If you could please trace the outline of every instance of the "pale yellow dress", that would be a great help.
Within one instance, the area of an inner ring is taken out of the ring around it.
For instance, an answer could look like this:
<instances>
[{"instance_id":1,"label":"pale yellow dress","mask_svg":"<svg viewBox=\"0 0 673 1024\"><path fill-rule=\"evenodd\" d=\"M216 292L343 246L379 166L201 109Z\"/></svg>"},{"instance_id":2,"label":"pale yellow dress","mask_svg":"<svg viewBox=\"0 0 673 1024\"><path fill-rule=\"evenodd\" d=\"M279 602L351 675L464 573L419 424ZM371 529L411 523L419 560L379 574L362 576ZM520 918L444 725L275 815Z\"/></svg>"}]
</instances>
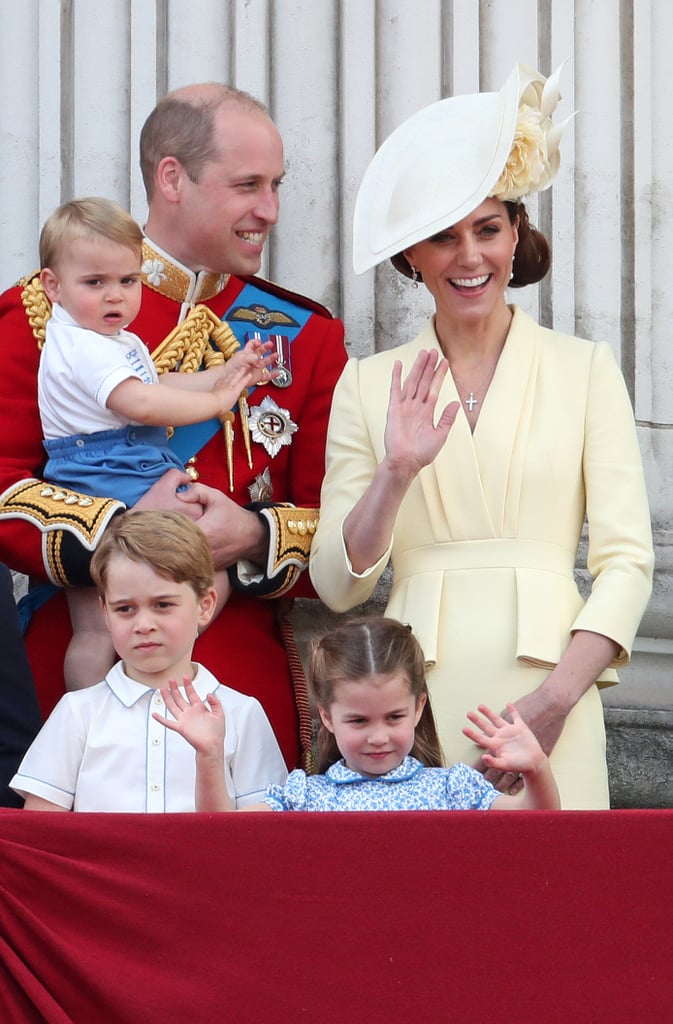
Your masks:
<instances>
[{"instance_id":1,"label":"pale yellow dress","mask_svg":"<svg viewBox=\"0 0 673 1024\"><path fill-rule=\"evenodd\" d=\"M474 763L479 752L461 733L466 711L484 702L496 710L535 688L559 660L574 630L583 629L606 635L618 643L622 653L599 681L606 685L618 681L614 668L626 662L651 590L653 559L649 511L633 415L624 381L609 346L548 331L514 306L512 325L473 434L461 411L436 462L421 471L401 504L389 552L361 576L352 572L343 543L342 522L364 491L384 453L384 431L393 360L401 359L406 374L420 349L439 348L432 322L409 344L347 365L335 391L327 442L327 470L322 492L320 524L312 545L310 573L318 594L334 611L348 611L371 594L390 557L393 568L393 584L386 614L411 624L425 652L431 696L447 761ZM603 716L598 688L593 686L572 712L551 758L565 808L609 807ZM589 525L588 567L594 581L591 596L584 603L573 575L585 515ZM438 409L459 396L449 373L438 402Z\"/></svg>"}]
</instances>

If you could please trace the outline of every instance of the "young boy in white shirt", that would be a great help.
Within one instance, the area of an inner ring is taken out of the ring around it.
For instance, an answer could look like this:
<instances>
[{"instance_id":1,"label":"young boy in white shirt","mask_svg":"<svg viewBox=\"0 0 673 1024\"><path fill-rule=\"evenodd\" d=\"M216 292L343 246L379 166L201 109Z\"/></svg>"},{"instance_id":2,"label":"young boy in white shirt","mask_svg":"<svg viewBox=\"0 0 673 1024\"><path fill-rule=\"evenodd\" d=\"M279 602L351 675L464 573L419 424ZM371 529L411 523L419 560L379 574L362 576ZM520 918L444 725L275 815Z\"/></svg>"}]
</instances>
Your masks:
<instances>
[{"instance_id":1,"label":"young boy in white shirt","mask_svg":"<svg viewBox=\"0 0 673 1024\"><path fill-rule=\"evenodd\" d=\"M191 681L200 700L209 708L219 699L226 712L225 776L227 789L236 808L258 803L270 783L284 783L288 773L270 724L258 701L218 682L204 667L190 661L197 630L206 626L216 605L211 552L202 531L182 513L130 510L113 519L92 559L91 574L98 588L104 617L120 660L97 685L64 694L26 754L10 784L25 800L25 810L137 812L179 812L195 810L196 763L194 750L180 734L167 730L151 716L153 712L168 713L160 689Z\"/></svg>"}]
</instances>

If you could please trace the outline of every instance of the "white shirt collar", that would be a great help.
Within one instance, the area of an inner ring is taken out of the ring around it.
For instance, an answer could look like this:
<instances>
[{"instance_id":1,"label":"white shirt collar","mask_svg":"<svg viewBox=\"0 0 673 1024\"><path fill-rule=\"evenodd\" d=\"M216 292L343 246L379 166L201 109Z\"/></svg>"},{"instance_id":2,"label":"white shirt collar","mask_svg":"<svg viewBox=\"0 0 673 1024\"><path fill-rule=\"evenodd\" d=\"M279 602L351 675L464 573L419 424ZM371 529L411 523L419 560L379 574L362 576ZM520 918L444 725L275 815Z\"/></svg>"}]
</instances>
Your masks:
<instances>
[{"instance_id":1,"label":"white shirt collar","mask_svg":"<svg viewBox=\"0 0 673 1024\"><path fill-rule=\"evenodd\" d=\"M124 706L130 707L147 695L153 695L159 691L131 678L125 673L122 661L115 664L105 677L105 682ZM197 671L193 681L194 687L199 697L203 701L209 693L213 693L219 685L218 681L209 673L203 672L201 666L197 665ZM184 696L184 687L180 686L181 692Z\"/></svg>"}]
</instances>

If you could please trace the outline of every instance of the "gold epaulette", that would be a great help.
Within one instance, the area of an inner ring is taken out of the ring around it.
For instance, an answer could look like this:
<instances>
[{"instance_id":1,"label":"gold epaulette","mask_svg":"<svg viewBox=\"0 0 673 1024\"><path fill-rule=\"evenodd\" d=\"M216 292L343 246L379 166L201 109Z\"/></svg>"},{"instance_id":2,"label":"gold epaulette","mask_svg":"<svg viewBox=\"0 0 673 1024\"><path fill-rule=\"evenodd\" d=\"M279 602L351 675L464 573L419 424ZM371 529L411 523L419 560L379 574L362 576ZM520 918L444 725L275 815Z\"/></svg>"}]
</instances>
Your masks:
<instances>
[{"instance_id":1,"label":"gold epaulette","mask_svg":"<svg viewBox=\"0 0 673 1024\"><path fill-rule=\"evenodd\" d=\"M72 534L87 551L93 551L110 520L115 514L125 508L124 504L114 499L91 497L32 478L20 482L7 489L0 497L0 517L23 519L36 526L44 536L45 550L44 556L45 568L52 582L59 586L67 586L70 582L64 569L61 553L64 533Z\"/></svg>"},{"instance_id":2,"label":"gold epaulette","mask_svg":"<svg viewBox=\"0 0 673 1024\"><path fill-rule=\"evenodd\" d=\"M46 325L51 316L51 304L44 292L38 271L31 275L22 279L19 283L22 287L21 298L29 323L40 350L44 346L46 331Z\"/></svg>"},{"instance_id":3,"label":"gold epaulette","mask_svg":"<svg viewBox=\"0 0 673 1024\"><path fill-rule=\"evenodd\" d=\"M275 598L289 591L303 570L307 567L313 535L316 531L319 519L319 508L300 508L290 505L282 504L259 509L257 513L265 518L269 527L270 539L266 571L267 579L272 580L283 573L283 578L277 589L269 593L264 594L264 598Z\"/></svg>"}]
</instances>

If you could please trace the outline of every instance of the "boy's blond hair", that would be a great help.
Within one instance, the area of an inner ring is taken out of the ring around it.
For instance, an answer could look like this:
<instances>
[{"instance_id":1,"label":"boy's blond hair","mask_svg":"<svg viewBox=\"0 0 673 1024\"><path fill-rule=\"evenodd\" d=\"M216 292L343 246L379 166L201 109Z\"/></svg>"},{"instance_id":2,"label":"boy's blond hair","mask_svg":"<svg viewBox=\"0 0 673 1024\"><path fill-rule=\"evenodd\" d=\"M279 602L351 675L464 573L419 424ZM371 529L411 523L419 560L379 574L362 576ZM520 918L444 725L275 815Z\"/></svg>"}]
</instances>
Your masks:
<instances>
[{"instance_id":1,"label":"boy's blond hair","mask_svg":"<svg viewBox=\"0 0 673 1024\"><path fill-rule=\"evenodd\" d=\"M90 567L90 574L104 601L110 560L115 556L120 555L134 561L147 564L159 575L174 582L190 584L199 599L213 584L213 562L211 552L203 531L182 512L143 510L129 510L114 518L105 533L93 556Z\"/></svg>"},{"instance_id":2,"label":"boy's blond hair","mask_svg":"<svg viewBox=\"0 0 673 1024\"><path fill-rule=\"evenodd\" d=\"M87 197L62 204L49 216L42 229L39 245L40 264L41 269L57 267L65 245L77 239L105 239L138 252L140 259L143 237L142 230L130 214L114 201L99 197Z\"/></svg>"}]
</instances>

